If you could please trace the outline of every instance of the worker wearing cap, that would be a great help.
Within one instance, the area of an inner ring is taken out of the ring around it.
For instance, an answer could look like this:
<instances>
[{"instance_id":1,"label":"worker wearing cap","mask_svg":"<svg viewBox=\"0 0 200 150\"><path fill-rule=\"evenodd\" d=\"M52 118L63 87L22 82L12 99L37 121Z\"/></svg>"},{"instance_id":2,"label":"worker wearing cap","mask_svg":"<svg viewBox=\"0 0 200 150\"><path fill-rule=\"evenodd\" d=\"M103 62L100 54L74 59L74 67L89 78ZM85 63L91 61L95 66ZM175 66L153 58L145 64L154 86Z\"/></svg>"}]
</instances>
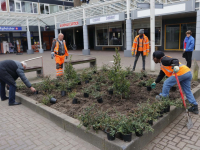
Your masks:
<instances>
[{"instance_id":1,"label":"worker wearing cap","mask_svg":"<svg viewBox=\"0 0 200 150\"><path fill-rule=\"evenodd\" d=\"M132 57L135 53L135 60L133 68L133 71L135 71L135 69L138 59L141 54L143 62L143 67L142 71L146 70L145 69L145 59L147 55L148 57L149 51L149 42L148 38L144 33L144 29L140 29L138 33L140 34L136 36L133 43L132 48Z\"/></svg>"},{"instance_id":2,"label":"worker wearing cap","mask_svg":"<svg viewBox=\"0 0 200 150\"><path fill-rule=\"evenodd\" d=\"M1 101L3 101L9 99L9 106L18 105L22 103L15 102L15 98L16 84L15 80L16 81L19 76L21 79L28 88L33 92L35 92L35 88L33 88L31 84L25 76L24 71L25 68L26 70L27 64L25 62L21 62L10 60L3 60L5 61L0 61L0 73L1 91ZM5 87L5 84L9 85L9 97L10 98L6 97Z\"/></svg>"},{"instance_id":3,"label":"worker wearing cap","mask_svg":"<svg viewBox=\"0 0 200 150\"><path fill-rule=\"evenodd\" d=\"M170 88L176 84L177 83L174 72L175 73L176 73L178 77L180 84L188 100L192 105L193 106L189 108L188 111L195 113L193 114L197 114L199 113L198 109L198 105L193 95L191 90L191 86L192 74L190 70L186 65L182 65L179 61L179 60L175 58L171 58L170 56L165 56L165 54L164 53L160 51L157 51L153 53L153 59L156 64L159 63L161 64L161 69L159 74L157 78L154 83L153 82L151 86L153 90L155 88L157 83L158 83L162 80L165 75L168 77L165 81L163 85L162 91L163 92L156 96L157 101L162 99L162 97L168 97L169 95ZM174 66L171 65L173 64Z\"/></svg>"},{"instance_id":4,"label":"worker wearing cap","mask_svg":"<svg viewBox=\"0 0 200 150\"><path fill-rule=\"evenodd\" d=\"M56 72L57 77L63 76L63 64L66 57L66 60L68 55L68 51L67 49L65 40L63 40L64 36L61 32L60 34L59 34L57 39L54 39L51 50L51 58L53 59L55 55L56 67Z\"/></svg>"}]
</instances>

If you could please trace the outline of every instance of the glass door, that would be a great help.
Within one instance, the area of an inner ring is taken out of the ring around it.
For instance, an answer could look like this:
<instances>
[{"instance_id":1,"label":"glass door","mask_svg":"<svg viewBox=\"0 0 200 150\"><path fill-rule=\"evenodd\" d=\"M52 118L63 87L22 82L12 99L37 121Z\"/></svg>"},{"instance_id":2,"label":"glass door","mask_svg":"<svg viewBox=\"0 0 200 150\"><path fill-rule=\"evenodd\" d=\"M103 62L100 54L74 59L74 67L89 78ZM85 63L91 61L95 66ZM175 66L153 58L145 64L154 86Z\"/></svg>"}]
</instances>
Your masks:
<instances>
[{"instance_id":1,"label":"glass door","mask_svg":"<svg viewBox=\"0 0 200 150\"><path fill-rule=\"evenodd\" d=\"M179 40L180 38L179 37L180 33L179 35L180 31L180 26L179 24L177 25L167 25L166 28L166 36L165 41L166 39L165 49L175 50L179 50L180 48L179 49L179 44L180 40Z\"/></svg>"},{"instance_id":2,"label":"glass door","mask_svg":"<svg viewBox=\"0 0 200 150\"><path fill-rule=\"evenodd\" d=\"M15 1L15 11L18 12L22 12L21 9L21 2L19 1Z\"/></svg>"}]
</instances>

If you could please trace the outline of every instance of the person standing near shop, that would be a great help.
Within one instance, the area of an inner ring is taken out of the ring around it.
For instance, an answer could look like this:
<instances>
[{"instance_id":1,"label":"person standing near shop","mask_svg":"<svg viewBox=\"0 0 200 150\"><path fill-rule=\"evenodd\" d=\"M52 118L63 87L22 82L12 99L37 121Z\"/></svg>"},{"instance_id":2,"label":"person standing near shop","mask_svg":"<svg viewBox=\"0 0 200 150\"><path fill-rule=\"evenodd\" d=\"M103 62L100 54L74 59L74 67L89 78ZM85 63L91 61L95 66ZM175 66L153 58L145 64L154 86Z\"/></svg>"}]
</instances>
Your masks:
<instances>
[{"instance_id":1,"label":"person standing near shop","mask_svg":"<svg viewBox=\"0 0 200 150\"><path fill-rule=\"evenodd\" d=\"M63 76L63 64L66 57L67 60L68 54L69 56L68 51L66 45L66 43L64 39L63 41L64 36L61 32L58 36L58 38L53 40L52 46L51 49L51 58L53 59L55 55L56 67L57 77L62 76Z\"/></svg>"},{"instance_id":2,"label":"person standing near shop","mask_svg":"<svg viewBox=\"0 0 200 150\"><path fill-rule=\"evenodd\" d=\"M194 45L195 41L193 37L192 38L192 33L189 29L186 33L186 36L183 43L184 51L184 56L187 62L187 66L190 68L191 68L192 60L192 54L194 49Z\"/></svg>"},{"instance_id":3,"label":"person standing near shop","mask_svg":"<svg viewBox=\"0 0 200 150\"><path fill-rule=\"evenodd\" d=\"M142 71L145 71L145 60L147 55L148 57L149 53L149 41L148 37L144 34L144 29L140 29L138 33L140 34L136 36L133 43L132 48L132 57L135 53L135 59L133 69L134 72L135 70L138 59L140 55L142 56L143 66Z\"/></svg>"}]
</instances>

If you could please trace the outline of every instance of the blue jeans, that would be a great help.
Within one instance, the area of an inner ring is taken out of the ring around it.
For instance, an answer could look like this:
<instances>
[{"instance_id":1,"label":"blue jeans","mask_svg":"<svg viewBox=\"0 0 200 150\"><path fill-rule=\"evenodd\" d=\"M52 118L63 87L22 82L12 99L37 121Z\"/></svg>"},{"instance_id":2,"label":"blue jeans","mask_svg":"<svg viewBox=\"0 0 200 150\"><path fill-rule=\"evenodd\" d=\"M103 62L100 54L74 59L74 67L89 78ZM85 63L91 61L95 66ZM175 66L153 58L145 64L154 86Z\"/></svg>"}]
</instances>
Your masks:
<instances>
[{"instance_id":1,"label":"blue jeans","mask_svg":"<svg viewBox=\"0 0 200 150\"><path fill-rule=\"evenodd\" d=\"M179 81L183 91L185 94L188 100L191 104L198 105L192 93L191 88L192 73L191 72L187 72L186 74L179 76L178 77ZM164 82L162 90L162 93L159 94L164 97L170 96L169 95L170 88L176 84L177 84L177 82L175 76L172 76L170 77Z\"/></svg>"},{"instance_id":2,"label":"blue jeans","mask_svg":"<svg viewBox=\"0 0 200 150\"><path fill-rule=\"evenodd\" d=\"M5 85L6 84L10 85L9 86L9 102L10 104L15 102L15 96L16 86L12 84L11 85L8 81L4 80L1 79L1 99L5 99L6 98Z\"/></svg>"}]
</instances>

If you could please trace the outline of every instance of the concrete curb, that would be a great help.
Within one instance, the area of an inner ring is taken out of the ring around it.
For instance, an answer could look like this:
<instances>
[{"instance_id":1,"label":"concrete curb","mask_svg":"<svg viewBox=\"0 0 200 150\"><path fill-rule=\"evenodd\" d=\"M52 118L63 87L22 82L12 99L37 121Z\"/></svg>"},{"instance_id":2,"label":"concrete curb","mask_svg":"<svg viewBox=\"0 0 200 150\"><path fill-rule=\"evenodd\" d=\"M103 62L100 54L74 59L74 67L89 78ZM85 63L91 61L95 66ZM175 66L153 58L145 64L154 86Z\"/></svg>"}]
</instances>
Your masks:
<instances>
[{"instance_id":1,"label":"concrete curb","mask_svg":"<svg viewBox=\"0 0 200 150\"><path fill-rule=\"evenodd\" d=\"M133 140L132 141L127 143L120 140L116 138L116 140L114 141L108 141L107 139L107 135L101 131L100 130L97 134L92 130L91 130L87 132L85 131L85 127L78 128L77 126L79 125L79 121L60 112L51 108L40 103L38 103L34 100L28 97L16 92L16 100L22 102L22 104L41 115L48 119L52 121L60 127L72 133L102 150L138 150L143 148L161 132L183 112L185 110L182 108L177 108L171 105L171 109L169 113L165 114L164 115L163 117L158 119L153 125L154 131L153 133L149 132L150 133L145 133L141 138L137 137L133 134L132 138ZM196 98L200 96L200 85L196 86L192 91L195 97Z\"/></svg>"}]
</instances>

